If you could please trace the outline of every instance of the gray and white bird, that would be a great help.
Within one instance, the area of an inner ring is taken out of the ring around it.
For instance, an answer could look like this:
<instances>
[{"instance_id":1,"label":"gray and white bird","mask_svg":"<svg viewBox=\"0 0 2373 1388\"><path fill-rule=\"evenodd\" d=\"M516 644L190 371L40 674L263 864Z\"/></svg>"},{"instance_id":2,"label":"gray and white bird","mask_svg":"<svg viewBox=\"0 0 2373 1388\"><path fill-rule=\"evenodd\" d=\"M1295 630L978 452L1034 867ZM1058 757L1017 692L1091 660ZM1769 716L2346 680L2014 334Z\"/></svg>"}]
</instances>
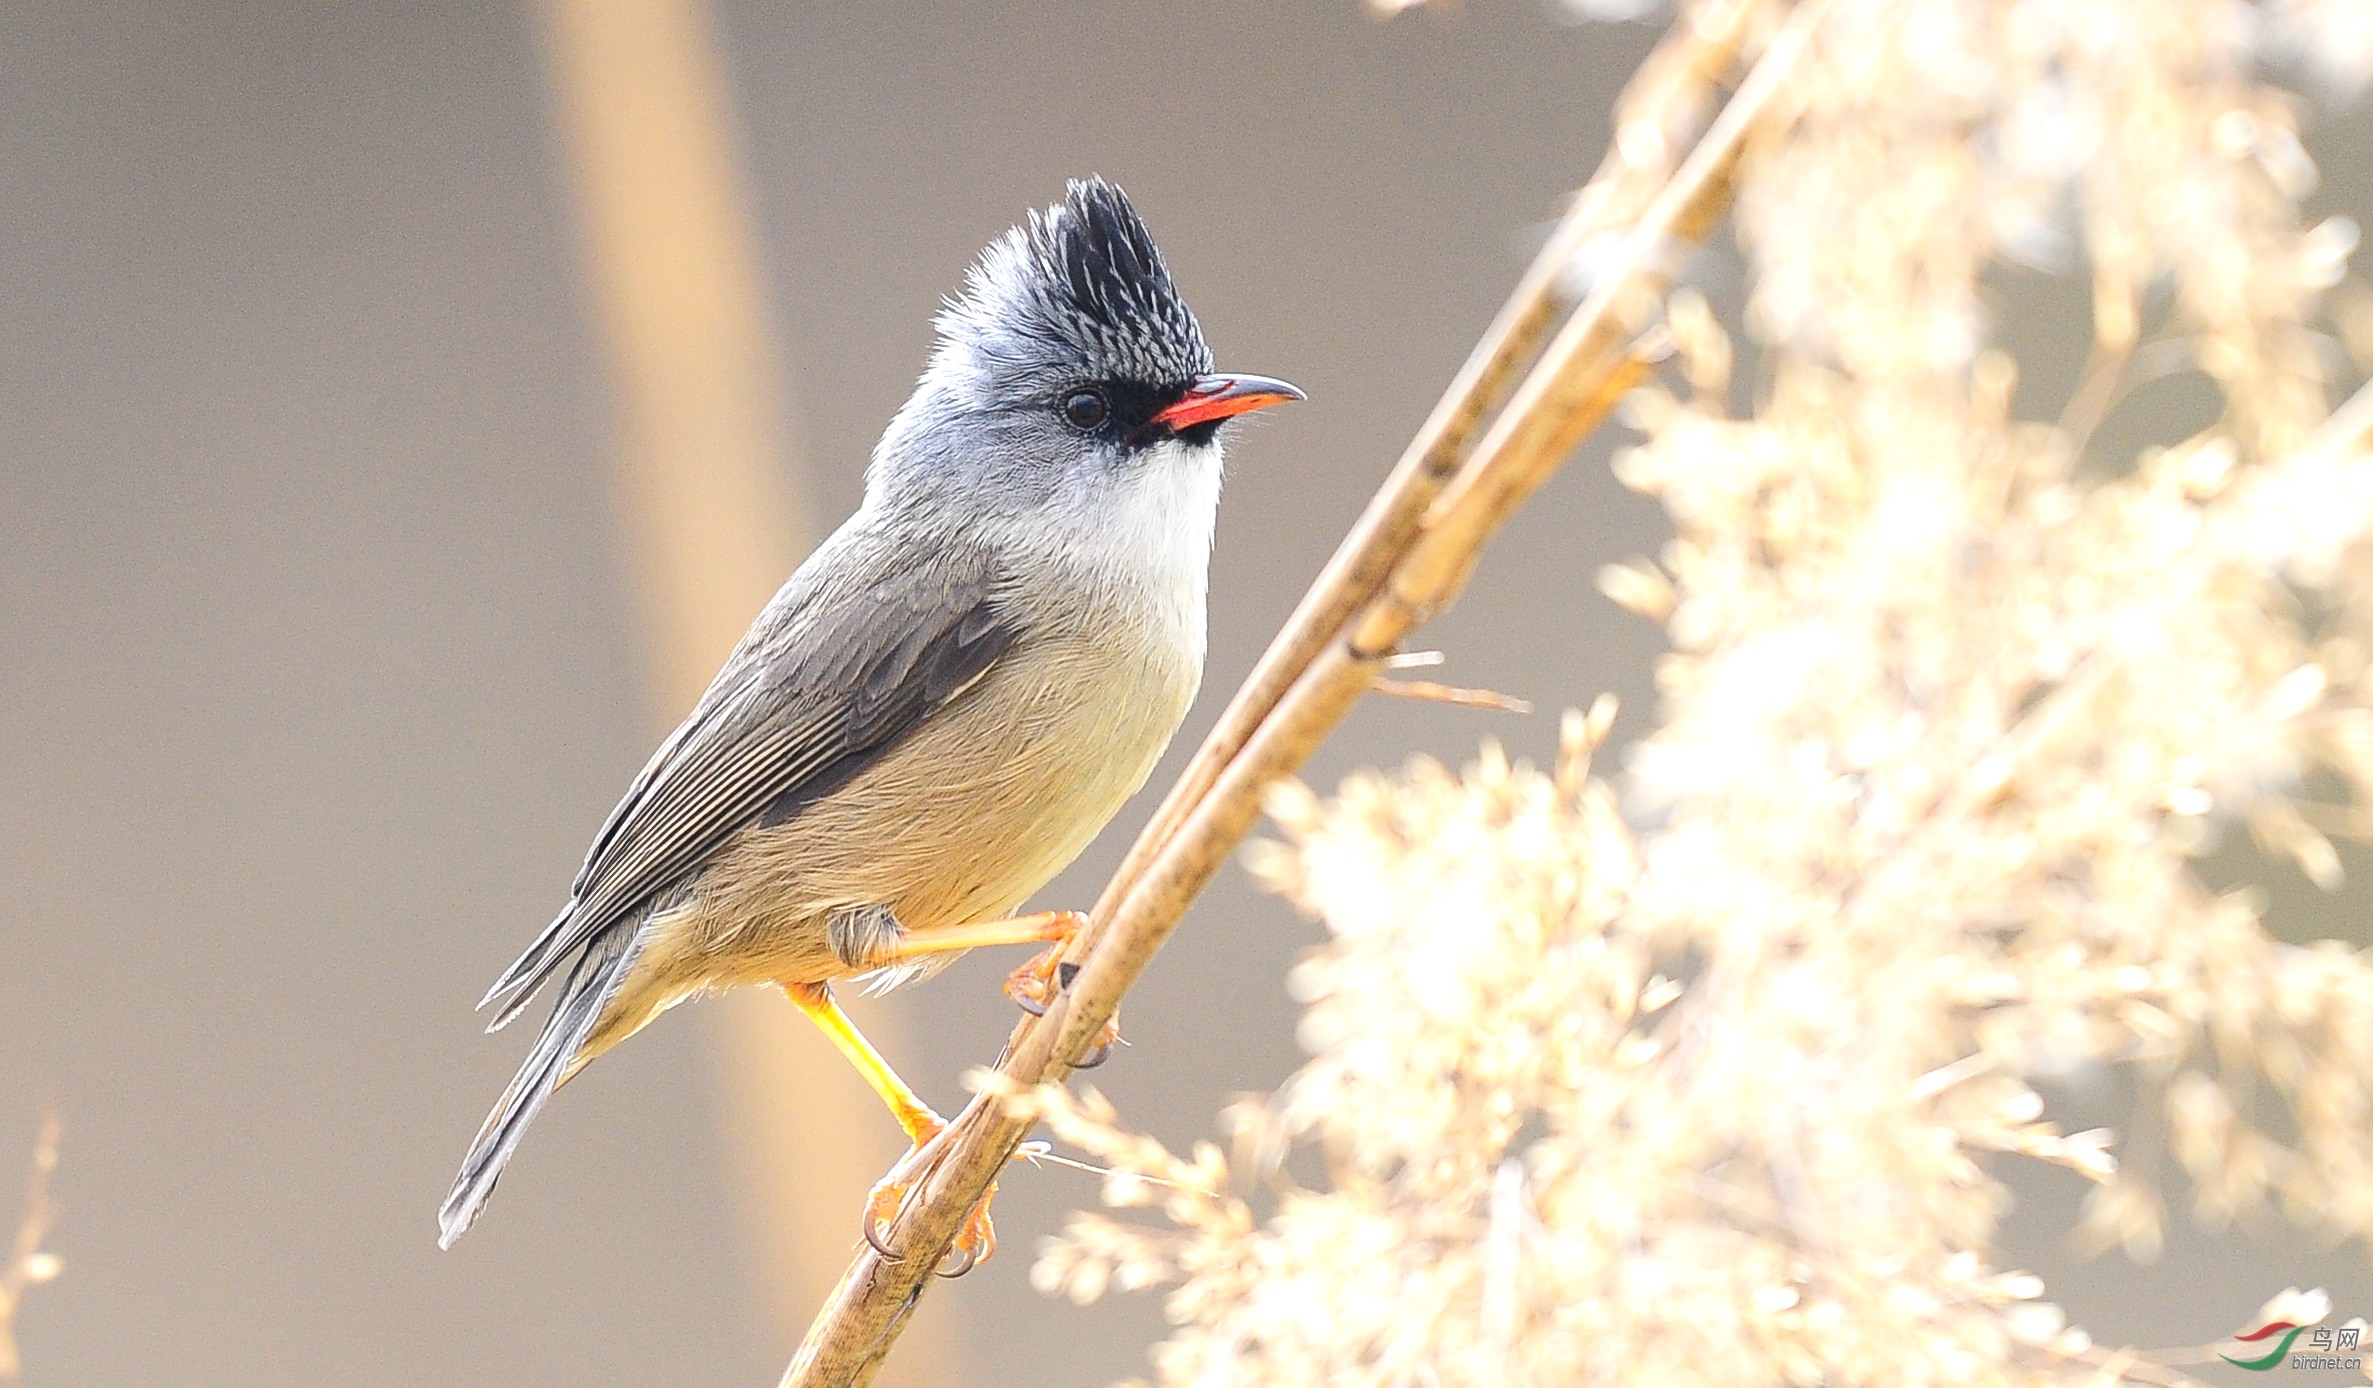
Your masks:
<instances>
[{"instance_id":1,"label":"gray and white bird","mask_svg":"<svg viewBox=\"0 0 2373 1388\"><path fill-rule=\"evenodd\" d=\"M1074 859L1146 779L1195 696L1204 660L1207 574L1222 472L1219 432L1231 417L1303 395L1280 380L1214 373L1210 351L1143 224L1119 188L1091 178L990 245L937 319L938 341L918 384L873 451L863 503L770 600L685 722L664 741L599 831L559 915L485 996L500 1029L557 979L557 1002L530 1054L478 1133L439 1215L445 1247L476 1219L527 1126L558 1085L680 1000L748 983L782 987L874 1085L918 1147L943 1126L862 1037L832 999L833 982L865 974L889 984L928 974L975 945L1054 941L1007 985L1029 1007L1051 998L1056 952L1080 919L1067 911L1015 918L1020 905ZM954 1255L967 1267L993 1246L984 1206ZM874 1193L866 1233L899 1196L902 1165Z\"/></svg>"}]
</instances>

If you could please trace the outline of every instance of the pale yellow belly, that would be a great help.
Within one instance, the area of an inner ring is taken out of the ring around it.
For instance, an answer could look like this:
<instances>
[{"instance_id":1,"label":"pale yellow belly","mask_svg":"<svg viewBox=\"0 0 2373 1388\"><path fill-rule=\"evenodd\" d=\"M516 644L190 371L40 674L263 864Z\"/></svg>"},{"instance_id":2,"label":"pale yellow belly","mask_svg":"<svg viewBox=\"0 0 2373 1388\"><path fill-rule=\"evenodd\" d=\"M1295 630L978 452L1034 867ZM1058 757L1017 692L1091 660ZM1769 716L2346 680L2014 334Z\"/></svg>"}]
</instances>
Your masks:
<instances>
[{"instance_id":1,"label":"pale yellow belly","mask_svg":"<svg viewBox=\"0 0 2373 1388\"><path fill-rule=\"evenodd\" d=\"M1200 661L1159 644L1114 641L1108 626L1099 639L1020 642L981 682L855 779L779 826L743 830L711 861L686 905L652 922L643 955L596 1040L603 1049L641 1026L652 1014L693 993L751 983L819 982L859 972L830 949L825 925L837 910L887 905L909 931L1004 917L1068 865L1147 778L1194 696Z\"/></svg>"}]
</instances>

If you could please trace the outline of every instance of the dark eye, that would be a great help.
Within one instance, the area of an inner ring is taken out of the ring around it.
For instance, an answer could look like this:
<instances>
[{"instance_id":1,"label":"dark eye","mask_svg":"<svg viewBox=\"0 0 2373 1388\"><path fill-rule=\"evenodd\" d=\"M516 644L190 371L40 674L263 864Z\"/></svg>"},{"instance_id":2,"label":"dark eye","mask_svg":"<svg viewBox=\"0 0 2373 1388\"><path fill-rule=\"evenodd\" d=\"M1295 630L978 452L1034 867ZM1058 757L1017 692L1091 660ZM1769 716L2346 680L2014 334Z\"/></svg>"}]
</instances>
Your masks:
<instances>
[{"instance_id":1,"label":"dark eye","mask_svg":"<svg viewBox=\"0 0 2373 1388\"><path fill-rule=\"evenodd\" d=\"M1109 403L1102 392L1094 389L1080 389L1067 394L1061 402L1061 412L1068 425L1083 431L1095 430L1105 422L1109 414Z\"/></svg>"}]
</instances>

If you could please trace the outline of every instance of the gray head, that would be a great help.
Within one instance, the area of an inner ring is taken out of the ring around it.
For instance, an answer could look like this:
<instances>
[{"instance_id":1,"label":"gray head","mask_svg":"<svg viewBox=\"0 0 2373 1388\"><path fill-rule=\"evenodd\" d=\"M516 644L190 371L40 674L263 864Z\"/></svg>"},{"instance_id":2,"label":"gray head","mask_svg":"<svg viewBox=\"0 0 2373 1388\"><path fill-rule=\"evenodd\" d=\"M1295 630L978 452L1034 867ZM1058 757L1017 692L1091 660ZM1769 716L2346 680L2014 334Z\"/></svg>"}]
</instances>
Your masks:
<instances>
[{"instance_id":1,"label":"gray head","mask_svg":"<svg viewBox=\"0 0 2373 1388\"><path fill-rule=\"evenodd\" d=\"M1121 189L1099 178L1071 181L1064 200L1030 218L988 246L937 320L939 339L917 388L877 446L868 483L880 495L954 495L995 511L1025 507L1083 489L1096 493L1151 468L1218 467L1217 433L1228 418L1303 394L1280 380L1214 372L1211 352L1145 226Z\"/></svg>"}]
</instances>

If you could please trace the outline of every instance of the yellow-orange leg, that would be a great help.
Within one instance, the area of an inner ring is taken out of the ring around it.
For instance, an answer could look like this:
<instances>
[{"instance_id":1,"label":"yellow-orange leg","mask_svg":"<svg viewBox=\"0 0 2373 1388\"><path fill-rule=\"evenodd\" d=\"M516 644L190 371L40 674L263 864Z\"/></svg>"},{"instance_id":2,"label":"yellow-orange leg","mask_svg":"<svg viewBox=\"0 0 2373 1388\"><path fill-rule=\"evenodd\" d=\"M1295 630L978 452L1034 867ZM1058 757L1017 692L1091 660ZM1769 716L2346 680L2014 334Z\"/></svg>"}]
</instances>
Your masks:
<instances>
[{"instance_id":1,"label":"yellow-orange leg","mask_svg":"<svg viewBox=\"0 0 2373 1388\"><path fill-rule=\"evenodd\" d=\"M894 1219L923 1173L921 1161L925 1148L945 1130L947 1123L916 1095L841 1009L825 984L785 984L784 992L850 1062L883 1100L910 1139L910 1151L869 1193L864 1228L866 1240L886 1256L895 1257L881 1242L879 1231ZM951 1251L952 1270L942 1268L943 1276L960 1276L993 1254L996 1238L989 1210L997 1188L993 1183L961 1230Z\"/></svg>"},{"instance_id":2,"label":"yellow-orange leg","mask_svg":"<svg viewBox=\"0 0 2373 1388\"><path fill-rule=\"evenodd\" d=\"M1086 916L1074 911L1053 911L1002 920L909 930L902 936L891 959L895 962L925 955L992 945L1049 942L1047 948L1007 977L1005 991L1023 1010L1042 1016L1069 979L1058 982L1062 957L1071 940L1088 924ZM1080 1068L1091 1068L1107 1057L1119 1038L1116 1020L1107 1022Z\"/></svg>"}]
</instances>

